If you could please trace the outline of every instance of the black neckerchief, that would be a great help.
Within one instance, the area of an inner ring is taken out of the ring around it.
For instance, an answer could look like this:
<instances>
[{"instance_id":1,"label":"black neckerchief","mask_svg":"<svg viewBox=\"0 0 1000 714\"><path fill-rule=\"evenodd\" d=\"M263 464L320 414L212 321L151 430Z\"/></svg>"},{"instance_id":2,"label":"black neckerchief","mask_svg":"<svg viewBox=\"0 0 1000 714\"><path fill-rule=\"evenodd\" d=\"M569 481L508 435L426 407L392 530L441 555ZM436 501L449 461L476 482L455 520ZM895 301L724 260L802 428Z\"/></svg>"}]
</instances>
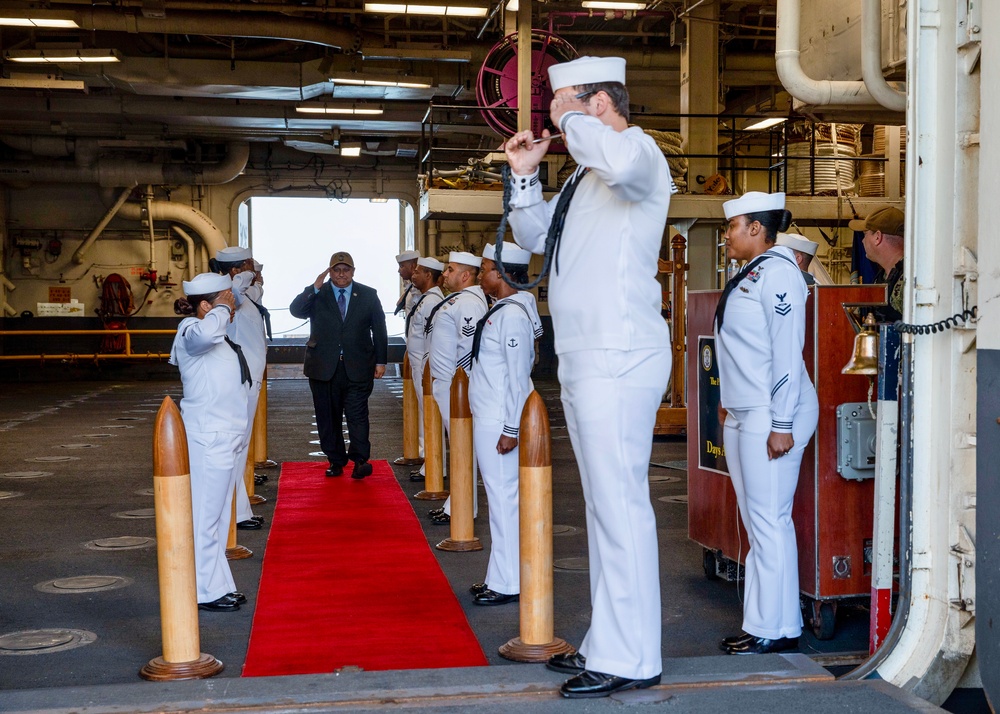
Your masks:
<instances>
[{"instance_id":1,"label":"black neckerchief","mask_svg":"<svg viewBox=\"0 0 1000 714\"><path fill-rule=\"evenodd\" d=\"M746 276L757 266L765 260L772 257L779 257L793 264L798 270L798 265L791 259L779 253L771 253L769 250L749 263L735 276L726 284L716 309L715 318L717 329L721 332L723 321L725 308L729 295Z\"/></svg>"},{"instance_id":2,"label":"black neckerchief","mask_svg":"<svg viewBox=\"0 0 1000 714\"><path fill-rule=\"evenodd\" d=\"M407 296L409 294L412 284L413 283L408 283L405 287L403 292L396 304L395 309L393 315L397 315L404 310Z\"/></svg>"},{"instance_id":3,"label":"black neckerchief","mask_svg":"<svg viewBox=\"0 0 1000 714\"><path fill-rule=\"evenodd\" d=\"M496 302L481 319L477 322L471 350L471 361L477 361L480 350L483 333L488 320L494 313L502 307L508 304L517 304L525 313L531 319L526 308L521 303L511 300L503 299Z\"/></svg>"},{"instance_id":4,"label":"black neckerchief","mask_svg":"<svg viewBox=\"0 0 1000 714\"><path fill-rule=\"evenodd\" d=\"M432 309L425 324L424 331L425 336L433 330L433 319L439 309L454 298L468 292L468 289L464 289L449 296L436 305Z\"/></svg>"},{"instance_id":5,"label":"black neckerchief","mask_svg":"<svg viewBox=\"0 0 1000 714\"><path fill-rule=\"evenodd\" d=\"M256 307L263 319L265 324L265 329L267 337L269 340L273 339L270 317L269 311L262 305L257 303L248 297L246 299Z\"/></svg>"},{"instance_id":6,"label":"black neckerchief","mask_svg":"<svg viewBox=\"0 0 1000 714\"><path fill-rule=\"evenodd\" d=\"M424 300L429 292L429 289L427 292L423 293L413 306L405 317L404 338L408 335L410 326L412 319L423 300Z\"/></svg>"},{"instance_id":7,"label":"black neckerchief","mask_svg":"<svg viewBox=\"0 0 1000 714\"><path fill-rule=\"evenodd\" d=\"M240 345L234 342L226 335L225 341L236 353L239 362L241 373L241 384L245 383L252 384L252 376L246 359Z\"/></svg>"}]
</instances>

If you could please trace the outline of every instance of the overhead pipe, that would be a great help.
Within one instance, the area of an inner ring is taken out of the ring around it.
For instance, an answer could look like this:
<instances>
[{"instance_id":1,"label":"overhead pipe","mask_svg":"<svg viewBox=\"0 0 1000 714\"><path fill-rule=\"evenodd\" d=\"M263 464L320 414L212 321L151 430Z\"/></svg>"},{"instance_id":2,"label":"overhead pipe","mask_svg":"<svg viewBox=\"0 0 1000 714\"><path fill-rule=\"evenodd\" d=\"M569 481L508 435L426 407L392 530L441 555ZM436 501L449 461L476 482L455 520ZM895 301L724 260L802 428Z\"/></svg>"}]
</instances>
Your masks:
<instances>
[{"instance_id":1,"label":"overhead pipe","mask_svg":"<svg viewBox=\"0 0 1000 714\"><path fill-rule=\"evenodd\" d=\"M898 112L906 112L906 93L897 90L888 84L882 72L881 0L862 0L862 69L863 81L869 92L883 107Z\"/></svg>"},{"instance_id":2,"label":"overhead pipe","mask_svg":"<svg viewBox=\"0 0 1000 714\"><path fill-rule=\"evenodd\" d=\"M78 248L72 256L72 260L75 264L79 265L83 264L85 254L102 233L108 224L118 213L129 197L135 184L134 183L122 190L117 200L93 229L84 241Z\"/></svg>"},{"instance_id":3,"label":"overhead pipe","mask_svg":"<svg viewBox=\"0 0 1000 714\"><path fill-rule=\"evenodd\" d=\"M188 279L191 280L200 272L195 262L196 251L193 237L185 230L176 224L171 224L171 229L183 240L187 247L188 265Z\"/></svg>"},{"instance_id":4,"label":"overhead pipe","mask_svg":"<svg viewBox=\"0 0 1000 714\"><path fill-rule=\"evenodd\" d=\"M204 246L211 255L228 246L227 240L220 229L214 224L208 216L192 206L168 201L154 201L149 202L148 216L150 220L172 221L189 227L197 233L202 239ZM120 217L139 222L143 217L143 205L136 203L125 203L119 211Z\"/></svg>"}]
</instances>

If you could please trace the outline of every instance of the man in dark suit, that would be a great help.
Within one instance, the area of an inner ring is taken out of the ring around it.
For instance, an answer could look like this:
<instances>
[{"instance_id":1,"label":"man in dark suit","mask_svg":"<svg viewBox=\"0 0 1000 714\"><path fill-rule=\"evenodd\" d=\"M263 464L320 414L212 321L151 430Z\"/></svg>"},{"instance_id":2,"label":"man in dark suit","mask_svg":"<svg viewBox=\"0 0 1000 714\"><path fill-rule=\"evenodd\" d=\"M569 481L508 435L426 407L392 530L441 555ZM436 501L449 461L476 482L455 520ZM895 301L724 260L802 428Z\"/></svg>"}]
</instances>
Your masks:
<instances>
[{"instance_id":1,"label":"man in dark suit","mask_svg":"<svg viewBox=\"0 0 1000 714\"><path fill-rule=\"evenodd\" d=\"M370 287L354 282L354 261L348 252L337 252L330 258L330 267L291 302L290 313L298 319L310 319L310 336L305 354L304 373L309 379L314 403L321 446L329 461L326 477L340 476L348 460L355 462L351 477L361 479L371 474L368 399L373 389L374 380L384 376L387 359L387 335L384 312L376 291ZM346 414L350 448L345 447L341 425Z\"/></svg>"}]
</instances>

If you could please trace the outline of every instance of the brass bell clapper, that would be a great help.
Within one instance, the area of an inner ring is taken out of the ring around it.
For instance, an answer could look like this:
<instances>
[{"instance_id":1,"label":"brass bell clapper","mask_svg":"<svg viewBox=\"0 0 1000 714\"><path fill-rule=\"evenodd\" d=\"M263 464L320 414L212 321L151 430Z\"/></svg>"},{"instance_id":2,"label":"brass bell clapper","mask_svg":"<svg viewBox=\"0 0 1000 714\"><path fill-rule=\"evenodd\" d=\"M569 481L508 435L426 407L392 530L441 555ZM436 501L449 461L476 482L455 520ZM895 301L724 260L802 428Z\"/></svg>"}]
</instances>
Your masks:
<instances>
[{"instance_id":1,"label":"brass bell clapper","mask_svg":"<svg viewBox=\"0 0 1000 714\"><path fill-rule=\"evenodd\" d=\"M873 419L876 417L872 404L871 399L874 388L874 378L878 373L878 337L874 315L870 312L865 318L862 328L855 337L854 347L852 357L842 370L842 374L853 374L869 376L868 402L868 407Z\"/></svg>"}]
</instances>

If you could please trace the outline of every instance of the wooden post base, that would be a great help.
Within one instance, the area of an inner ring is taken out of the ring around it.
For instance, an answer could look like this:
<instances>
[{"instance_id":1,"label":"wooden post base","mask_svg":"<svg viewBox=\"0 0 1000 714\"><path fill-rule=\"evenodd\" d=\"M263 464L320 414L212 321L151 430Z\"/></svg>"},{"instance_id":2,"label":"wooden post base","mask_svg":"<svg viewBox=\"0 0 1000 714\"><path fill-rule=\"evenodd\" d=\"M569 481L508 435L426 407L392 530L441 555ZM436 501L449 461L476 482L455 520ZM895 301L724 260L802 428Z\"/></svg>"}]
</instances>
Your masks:
<instances>
[{"instance_id":1,"label":"wooden post base","mask_svg":"<svg viewBox=\"0 0 1000 714\"><path fill-rule=\"evenodd\" d=\"M226 556L228 560L239 560L248 558L253 556L253 551L241 545L237 545L226 549Z\"/></svg>"},{"instance_id":2,"label":"wooden post base","mask_svg":"<svg viewBox=\"0 0 1000 714\"><path fill-rule=\"evenodd\" d=\"M393 463L400 466L419 466L424 463L424 459L418 457L412 458L408 458L401 456L395 459L394 459Z\"/></svg>"},{"instance_id":3,"label":"wooden post base","mask_svg":"<svg viewBox=\"0 0 1000 714\"><path fill-rule=\"evenodd\" d=\"M471 540L457 540L450 538L444 539L435 546L436 548L444 551L459 552L479 551L483 549L480 539L474 536Z\"/></svg>"},{"instance_id":4,"label":"wooden post base","mask_svg":"<svg viewBox=\"0 0 1000 714\"><path fill-rule=\"evenodd\" d=\"M267 498L256 494L252 494L254 495L249 496L249 501L251 505L258 505L262 504L267 503Z\"/></svg>"},{"instance_id":5,"label":"wooden post base","mask_svg":"<svg viewBox=\"0 0 1000 714\"><path fill-rule=\"evenodd\" d=\"M254 466L255 468L266 469L278 467L278 463L270 459L266 459L260 462L255 462Z\"/></svg>"},{"instance_id":6,"label":"wooden post base","mask_svg":"<svg viewBox=\"0 0 1000 714\"><path fill-rule=\"evenodd\" d=\"M412 496L416 499L421 500L429 500L433 501L446 500L449 495L449 491L431 491L423 490Z\"/></svg>"},{"instance_id":7,"label":"wooden post base","mask_svg":"<svg viewBox=\"0 0 1000 714\"><path fill-rule=\"evenodd\" d=\"M557 654L569 654L575 652L575 648L570 645L560 638L556 638L545 644L527 644L521 641L520 637L514 637L498 649L499 654L506 659L519 662L534 663L546 662L551 657Z\"/></svg>"},{"instance_id":8,"label":"wooden post base","mask_svg":"<svg viewBox=\"0 0 1000 714\"><path fill-rule=\"evenodd\" d=\"M668 404L663 404L657 409L656 420L654 426L654 435L682 435L687 433L687 408L683 406L678 407L674 407Z\"/></svg>"},{"instance_id":9,"label":"wooden post base","mask_svg":"<svg viewBox=\"0 0 1000 714\"><path fill-rule=\"evenodd\" d=\"M167 662L161 657L157 657L151 660L139 670L139 676L149 681L169 681L206 678L213 676L223 671L225 665L212 655L201 653L199 659L190 662L174 663Z\"/></svg>"}]
</instances>

